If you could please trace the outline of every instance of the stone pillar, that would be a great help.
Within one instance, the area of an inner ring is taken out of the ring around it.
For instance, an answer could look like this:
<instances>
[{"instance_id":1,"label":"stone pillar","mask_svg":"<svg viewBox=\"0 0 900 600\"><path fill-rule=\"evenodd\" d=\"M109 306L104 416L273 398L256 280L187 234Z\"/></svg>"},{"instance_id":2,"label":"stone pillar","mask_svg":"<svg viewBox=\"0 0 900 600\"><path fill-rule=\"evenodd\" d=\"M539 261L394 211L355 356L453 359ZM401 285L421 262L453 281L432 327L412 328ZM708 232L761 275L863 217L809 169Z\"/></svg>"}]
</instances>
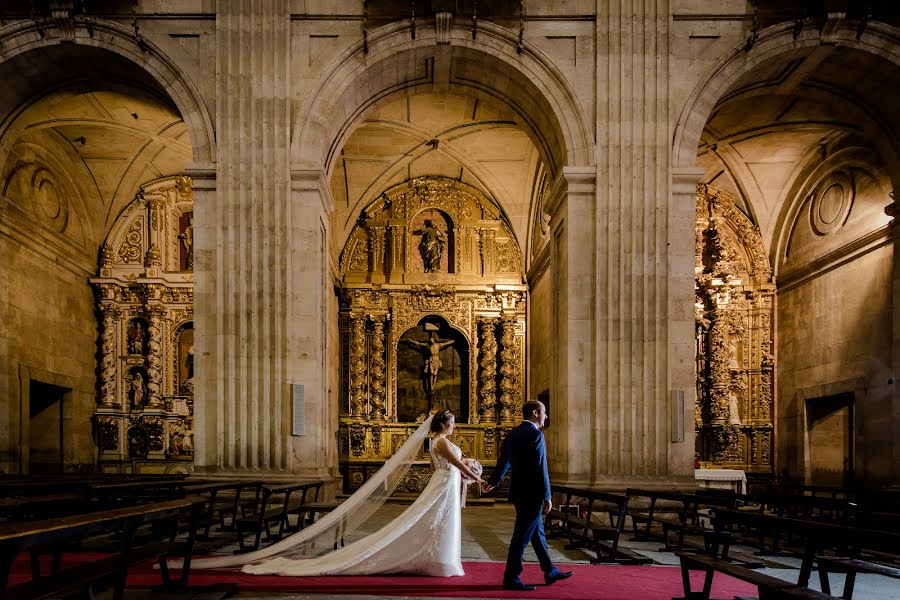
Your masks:
<instances>
[{"instance_id":1,"label":"stone pillar","mask_svg":"<svg viewBox=\"0 0 900 600\"><path fill-rule=\"evenodd\" d=\"M892 202L885 209L886 214L892 218L889 225L889 229L893 245L893 266L892 289L893 306L892 321L892 350L891 365L893 373L894 382L891 388L891 432L893 464L893 480L897 481L900 477L900 383L898 379L900 375L900 235L898 235L900 208L898 201L900 194L900 188L895 188L890 194Z\"/></svg>"},{"instance_id":2,"label":"stone pillar","mask_svg":"<svg viewBox=\"0 0 900 600\"><path fill-rule=\"evenodd\" d=\"M555 354L553 369L557 377L550 396L553 432L547 434L551 476L573 482L591 482L597 472L591 447L596 436L598 445L612 443L605 440L613 433L604 413L596 411L606 400L601 393L595 398L594 361L601 358L593 343L595 259L593 253L585 250L595 247L594 216L596 171L593 167L577 168L567 167L554 183L545 208L552 216L551 223L554 227L551 242L553 280L551 284Z\"/></svg>"},{"instance_id":3,"label":"stone pillar","mask_svg":"<svg viewBox=\"0 0 900 600\"><path fill-rule=\"evenodd\" d=\"M516 346L516 339L515 330L516 322L515 318L504 318L501 323L500 380L500 425L510 426L516 422L516 415L522 403L521 396L521 363L519 350Z\"/></svg>"},{"instance_id":4,"label":"stone pillar","mask_svg":"<svg viewBox=\"0 0 900 600\"><path fill-rule=\"evenodd\" d=\"M162 346L164 331L164 309L158 307L150 308L149 315L147 369L147 384L148 394L146 408L151 409L160 409L164 407L161 395L162 375Z\"/></svg>"},{"instance_id":5,"label":"stone pillar","mask_svg":"<svg viewBox=\"0 0 900 600\"><path fill-rule=\"evenodd\" d=\"M369 372L370 383L369 387L371 408L370 415L370 421L383 421L385 414L385 377L386 373L385 350L385 317L380 315L372 317L372 328L371 332Z\"/></svg>"},{"instance_id":6,"label":"stone pillar","mask_svg":"<svg viewBox=\"0 0 900 600\"><path fill-rule=\"evenodd\" d=\"M288 341L288 304L295 301L287 287L290 245L296 243L288 226L291 203L289 158L290 136L290 11L287 0L264 2L237 0L217 4L215 44L217 56L215 106L217 145L215 184L203 180L206 165L187 172L194 179L196 315L198 351L195 356L196 466L198 471L273 473L292 470L290 382L287 373ZM320 390L305 389L306 406L321 401ZM305 348L310 356L319 357L319 338L313 337ZM302 258L290 266L299 270L308 258ZM315 280L312 294L322 289L320 279ZM311 225L318 230L318 218ZM315 429L308 423L307 433Z\"/></svg>"},{"instance_id":7,"label":"stone pillar","mask_svg":"<svg viewBox=\"0 0 900 600\"><path fill-rule=\"evenodd\" d=\"M110 409L121 408L121 404L116 397L117 387L116 383L117 363L117 336L119 311L112 306L103 306L102 311L101 356L101 372L100 377L101 385L99 403L100 408Z\"/></svg>"},{"instance_id":8,"label":"stone pillar","mask_svg":"<svg viewBox=\"0 0 900 600\"><path fill-rule=\"evenodd\" d=\"M497 361L496 320L488 318L479 320L479 329L481 341L478 357L480 371L478 380L480 393L479 398L480 421L487 423L497 423L497 404L496 371Z\"/></svg>"},{"instance_id":9,"label":"stone pillar","mask_svg":"<svg viewBox=\"0 0 900 600\"><path fill-rule=\"evenodd\" d=\"M216 172L212 165L196 165L186 171L192 182L194 222L194 265L193 269L194 287L194 374L193 439L195 467L201 472L215 467L221 454L218 432L223 430L220 424L224 400L219 394L222 375L218 370L224 358L218 350L218 321L216 280L219 268L215 262L218 255L216 241L219 236L217 231Z\"/></svg>"}]
</instances>

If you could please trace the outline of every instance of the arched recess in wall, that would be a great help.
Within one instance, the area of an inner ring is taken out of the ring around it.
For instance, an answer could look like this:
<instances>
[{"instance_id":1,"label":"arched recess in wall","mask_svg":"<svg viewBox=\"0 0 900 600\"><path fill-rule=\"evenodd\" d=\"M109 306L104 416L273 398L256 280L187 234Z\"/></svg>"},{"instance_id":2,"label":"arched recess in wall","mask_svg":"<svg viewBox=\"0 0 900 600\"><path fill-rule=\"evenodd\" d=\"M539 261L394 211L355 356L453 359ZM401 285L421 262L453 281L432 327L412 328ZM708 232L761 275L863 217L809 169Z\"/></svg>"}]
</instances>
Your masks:
<instances>
[{"instance_id":1,"label":"arched recess in wall","mask_svg":"<svg viewBox=\"0 0 900 600\"><path fill-rule=\"evenodd\" d=\"M369 32L367 54L360 41L336 59L316 91L295 110L291 155L294 168L325 170L330 178L335 157L364 114L383 98L396 93L413 94L438 88L498 100L518 111L543 159L555 177L563 166L594 164L593 130L577 97L563 76L547 57L526 42L524 52L517 53L518 37L505 28L487 22L480 25L478 38L473 40L469 28L453 27L449 45L437 46L434 30L425 29L412 41L407 23L394 23Z\"/></svg>"},{"instance_id":2,"label":"arched recess in wall","mask_svg":"<svg viewBox=\"0 0 900 600\"><path fill-rule=\"evenodd\" d=\"M695 408L696 452L702 467L740 469L749 474L767 477L772 475L774 464L775 367L774 344L775 285L765 249L758 229L739 208L733 196L702 184L698 189L696 204L696 277L697 401Z\"/></svg>"},{"instance_id":3,"label":"arched recess in wall","mask_svg":"<svg viewBox=\"0 0 900 600\"><path fill-rule=\"evenodd\" d=\"M857 90L859 96L864 96L877 108L890 108L892 100L882 92L886 85L881 75L897 71L900 66L900 56L890 50L900 44L900 30L887 24L871 21L862 30L855 24L841 24L833 28L823 28L809 22L798 32L794 22L786 22L766 28L758 33L752 48L748 51L745 44L741 44L722 57L707 73L693 90L680 113L673 138L672 165L678 169L695 166L702 133L715 109L727 96L729 89L743 77L769 62L787 54L802 53L807 57L818 48L852 49L878 60L866 71L848 69L856 78L863 79L882 69L878 77L870 77L865 90ZM894 173L900 172L900 146L895 138L880 140L880 150L886 163L891 166ZM896 118L884 123L884 131L900 131ZM892 110L877 111L889 116Z\"/></svg>"},{"instance_id":4,"label":"arched recess in wall","mask_svg":"<svg viewBox=\"0 0 900 600\"><path fill-rule=\"evenodd\" d=\"M86 69L94 69L100 80L121 81L123 72L138 80L148 77L177 108L188 128L195 164L208 164L216 157L214 129L209 113L195 85L164 52L146 38L136 38L134 31L114 22L92 17L89 24L79 19L71 19L63 30L54 22L19 21L0 29L0 77L9 81L16 81L21 84L7 91L0 99L0 115L14 114L31 99L45 92L49 81L63 80ZM109 52L125 60L111 65L113 69L127 64L130 68L117 72L105 68L104 60L95 60L99 53L82 52L83 48ZM5 138L7 133L0 130L0 137ZM93 56L93 60L84 57Z\"/></svg>"},{"instance_id":5,"label":"arched recess in wall","mask_svg":"<svg viewBox=\"0 0 900 600\"><path fill-rule=\"evenodd\" d=\"M439 408L450 408L456 413L458 426L453 438L465 454L488 464L496 460L502 429L513 425L525 392L526 291L522 253L497 203L479 190L451 178L431 176L412 179L385 190L363 210L340 256L339 327L341 364L339 399L340 466L347 491L358 488L394 451L427 414ZM427 482L428 468L414 467L399 490L418 493Z\"/></svg>"},{"instance_id":6,"label":"arched recess in wall","mask_svg":"<svg viewBox=\"0 0 900 600\"><path fill-rule=\"evenodd\" d=\"M151 42L135 39L132 31L100 19L92 20L90 32L80 21L63 31L55 24L20 21L0 29L0 78L17 83L0 96L0 174L2 192L0 217L11 232L0 249L9 302L4 305L2 319L10 325L8 333L17 343L5 346L8 364L28 365L28 373L47 372L73 382L64 407L64 469L95 469L98 451L91 418L98 406L98 325L93 294L87 279L97 274L101 245L122 210L134 197L142 184L162 176L183 173L187 163L208 162L214 156L212 125L193 85ZM8 421L10 457L25 456L29 444L28 405L11 412ZM151 365L128 365L129 382L139 373L140 402L155 395ZM40 312L28 308L31 297L54 297ZM148 252L137 260L153 266L155 253ZM21 470L27 470L27 458L19 461ZM144 320L149 337L151 322Z\"/></svg>"}]
</instances>

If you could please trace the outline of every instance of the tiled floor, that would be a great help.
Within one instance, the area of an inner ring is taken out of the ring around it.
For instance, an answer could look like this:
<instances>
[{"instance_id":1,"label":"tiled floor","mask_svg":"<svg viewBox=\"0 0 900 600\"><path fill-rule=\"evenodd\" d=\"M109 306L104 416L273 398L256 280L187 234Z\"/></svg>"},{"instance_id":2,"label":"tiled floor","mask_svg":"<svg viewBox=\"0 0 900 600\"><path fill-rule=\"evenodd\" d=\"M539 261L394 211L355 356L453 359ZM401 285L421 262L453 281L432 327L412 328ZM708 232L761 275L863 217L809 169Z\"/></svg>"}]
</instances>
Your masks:
<instances>
[{"instance_id":1,"label":"tiled floor","mask_svg":"<svg viewBox=\"0 0 900 600\"><path fill-rule=\"evenodd\" d=\"M505 561L514 518L514 510L510 505L499 503L494 505L468 506L463 513L462 550L463 561ZM853 597L862 600L900 600L900 581L879 576L862 574L858 576ZM660 542L641 542L627 541L627 535L623 544L633 550L651 558L658 564L677 565L679 560L671 552L660 552ZM593 554L588 551L565 549L565 540L551 539L549 543L552 560L559 563L588 563ZM791 557L778 557L771 560L790 568L766 568L761 571L793 582L797 580L799 560ZM319 595L262 594L247 592L238 595L240 599L271 598L313 600L334 597ZM377 513L370 527L374 530L404 509L404 505L388 504ZM840 593L843 589L843 575L831 575L832 593ZM354 595L352 600L372 600L384 598L376 595L368 596ZM537 562L533 552L530 547L526 552L525 561ZM818 576L814 573L809 586L818 589ZM745 549L749 553L753 549Z\"/></svg>"}]
</instances>

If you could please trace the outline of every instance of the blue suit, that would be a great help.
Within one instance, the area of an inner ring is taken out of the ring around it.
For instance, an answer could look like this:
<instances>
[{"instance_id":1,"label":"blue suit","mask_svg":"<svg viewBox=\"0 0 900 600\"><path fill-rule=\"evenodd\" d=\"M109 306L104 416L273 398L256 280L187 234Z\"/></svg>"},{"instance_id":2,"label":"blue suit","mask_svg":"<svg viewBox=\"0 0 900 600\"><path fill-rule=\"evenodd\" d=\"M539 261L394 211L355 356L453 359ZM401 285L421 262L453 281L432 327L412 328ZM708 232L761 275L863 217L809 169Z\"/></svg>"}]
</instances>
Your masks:
<instances>
[{"instance_id":1,"label":"blue suit","mask_svg":"<svg viewBox=\"0 0 900 600\"><path fill-rule=\"evenodd\" d=\"M549 556L543 526L543 503L551 498L548 472L546 447L543 434L532 422L524 421L506 436L494 471L488 481L489 485L497 487L508 470L512 469L509 491L509 500L514 503L516 510L516 519L509 550L504 578L504 582L518 581L522 570L522 557L527 544L531 542L544 573L550 573L554 568Z\"/></svg>"}]
</instances>

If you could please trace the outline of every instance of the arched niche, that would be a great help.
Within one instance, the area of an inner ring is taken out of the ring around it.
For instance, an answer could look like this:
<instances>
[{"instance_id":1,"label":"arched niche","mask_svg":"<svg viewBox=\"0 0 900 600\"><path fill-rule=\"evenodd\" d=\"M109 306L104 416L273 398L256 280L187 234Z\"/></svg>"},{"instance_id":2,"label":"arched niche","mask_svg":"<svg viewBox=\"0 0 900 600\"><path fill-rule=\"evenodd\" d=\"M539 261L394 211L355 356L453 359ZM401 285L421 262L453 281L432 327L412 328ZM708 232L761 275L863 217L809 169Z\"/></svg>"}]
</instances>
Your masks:
<instances>
[{"instance_id":1,"label":"arched niche","mask_svg":"<svg viewBox=\"0 0 900 600\"><path fill-rule=\"evenodd\" d=\"M404 331L397 341L396 413L399 421L412 422L424 419L425 415L439 409L449 409L456 417L457 424L469 421L469 345L465 335L449 325L445 319L434 314L424 318L415 326Z\"/></svg>"},{"instance_id":2,"label":"arched niche","mask_svg":"<svg viewBox=\"0 0 900 600\"><path fill-rule=\"evenodd\" d=\"M498 205L478 190L447 177L420 177L385 190L362 211L341 253L339 295L340 365L339 453L345 491L355 490L385 462L430 412L447 407L455 413L458 426L452 439L467 454L490 466L496 459L503 432L514 425L525 393L525 334L527 289L524 282L522 253ZM431 228L438 228L445 242L439 269L426 271L420 246L428 220ZM399 489L408 492L420 491L427 481L425 465L414 468ZM436 371L430 358L436 354L440 364Z\"/></svg>"},{"instance_id":3,"label":"arched niche","mask_svg":"<svg viewBox=\"0 0 900 600\"><path fill-rule=\"evenodd\" d=\"M702 184L696 191L696 256L695 271L697 356L697 402L695 408L696 452L703 468L737 468L756 476L771 477L774 465L775 371L774 344L774 326L775 286L771 268L759 230L739 208L736 199L723 191Z\"/></svg>"}]
</instances>

